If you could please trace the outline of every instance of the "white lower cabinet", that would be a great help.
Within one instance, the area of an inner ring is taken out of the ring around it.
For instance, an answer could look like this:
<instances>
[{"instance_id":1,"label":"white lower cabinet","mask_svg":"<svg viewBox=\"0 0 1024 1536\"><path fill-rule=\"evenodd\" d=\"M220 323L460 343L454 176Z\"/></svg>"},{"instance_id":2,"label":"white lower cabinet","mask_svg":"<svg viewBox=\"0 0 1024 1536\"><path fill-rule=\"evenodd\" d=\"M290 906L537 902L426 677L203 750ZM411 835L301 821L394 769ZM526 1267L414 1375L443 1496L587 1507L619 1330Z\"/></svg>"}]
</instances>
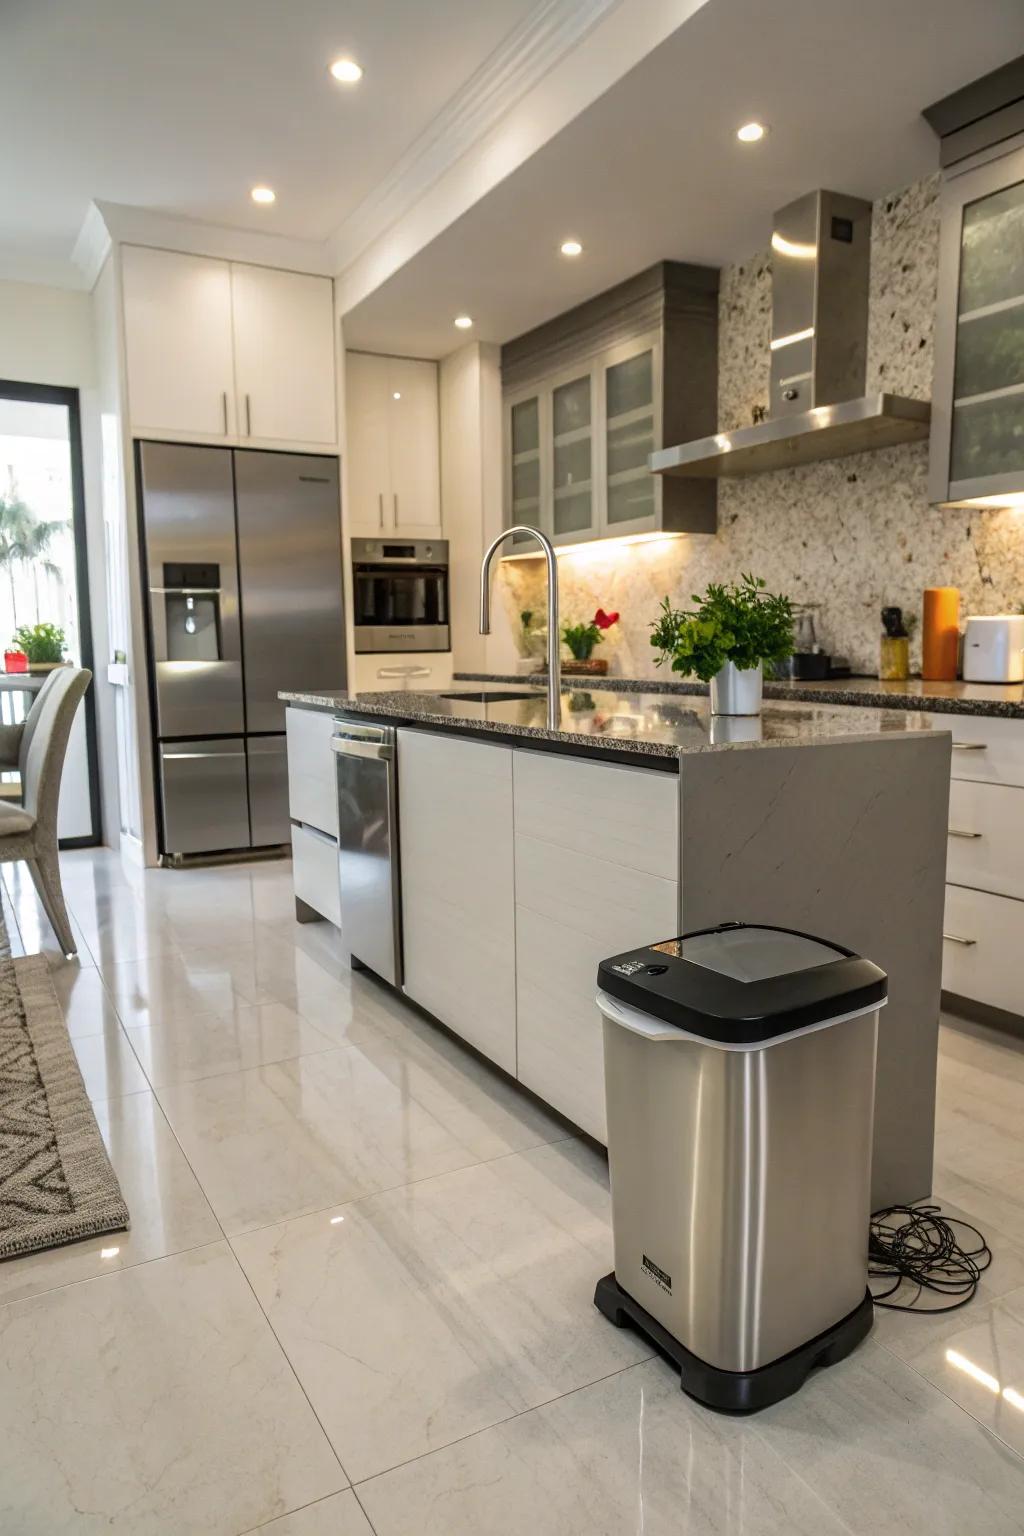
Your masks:
<instances>
[{"instance_id":1,"label":"white lower cabinet","mask_svg":"<svg viewBox=\"0 0 1024 1536\"><path fill-rule=\"evenodd\" d=\"M1019 1015L1024 1014L1024 971L1019 960L1024 950L1024 901L950 884L946 888L942 982L944 990L972 1000Z\"/></svg>"},{"instance_id":2,"label":"white lower cabinet","mask_svg":"<svg viewBox=\"0 0 1024 1536\"><path fill-rule=\"evenodd\" d=\"M513 828L512 749L408 729L399 731L398 754L403 939L405 991L413 999L510 1074L516 1071L515 941Z\"/></svg>"},{"instance_id":3,"label":"white lower cabinet","mask_svg":"<svg viewBox=\"0 0 1024 1536\"><path fill-rule=\"evenodd\" d=\"M517 1054L519 1080L597 1140L606 1141L602 1022L595 1001L598 962L618 952L678 933L678 776L519 750L514 759L515 813Z\"/></svg>"},{"instance_id":4,"label":"white lower cabinet","mask_svg":"<svg viewBox=\"0 0 1024 1536\"><path fill-rule=\"evenodd\" d=\"M337 844L333 838L308 826L292 824L293 881L295 896L340 928L341 924L340 897Z\"/></svg>"},{"instance_id":5,"label":"white lower cabinet","mask_svg":"<svg viewBox=\"0 0 1024 1536\"><path fill-rule=\"evenodd\" d=\"M334 838L338 836L338 820L335 758L330 746L335 724L332 713L290 706L286 712L289 802L289 814L293 821L304 823Z\"/></svg>"}]
</instances>

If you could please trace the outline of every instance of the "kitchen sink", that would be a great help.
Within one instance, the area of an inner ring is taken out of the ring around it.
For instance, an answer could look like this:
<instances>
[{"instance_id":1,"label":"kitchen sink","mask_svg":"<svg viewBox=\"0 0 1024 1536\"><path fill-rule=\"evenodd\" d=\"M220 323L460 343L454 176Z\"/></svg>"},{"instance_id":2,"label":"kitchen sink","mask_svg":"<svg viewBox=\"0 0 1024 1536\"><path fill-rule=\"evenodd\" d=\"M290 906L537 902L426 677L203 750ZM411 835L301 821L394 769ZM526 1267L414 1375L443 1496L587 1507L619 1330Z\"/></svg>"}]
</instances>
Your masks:
<instances>
[{"instance_id":1,"label":"kitchen sink","mask_svg":"<svg viewBox=\"0 0 1024 1536\"><path fill-rule=\"evenodd\" d=\"M471 702L484 704L545 697L543 692L538 690L522 690L516 691L504 690L478 690L442 693L438 696L447 700Z\"/></svg>"}]
</instances>

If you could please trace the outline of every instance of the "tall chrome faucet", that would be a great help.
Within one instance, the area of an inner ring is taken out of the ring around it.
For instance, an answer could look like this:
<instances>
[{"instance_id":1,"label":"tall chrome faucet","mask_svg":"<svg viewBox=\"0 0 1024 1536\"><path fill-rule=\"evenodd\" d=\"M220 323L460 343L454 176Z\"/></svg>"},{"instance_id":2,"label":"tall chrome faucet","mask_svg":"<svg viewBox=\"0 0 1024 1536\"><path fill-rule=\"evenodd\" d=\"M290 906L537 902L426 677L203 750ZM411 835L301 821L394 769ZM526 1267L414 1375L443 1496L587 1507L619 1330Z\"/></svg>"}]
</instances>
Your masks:
<instances>
[{"instance_id":1,"label":"tall chrome faucet","mask_svg":"<svg viewBox=\"0 0 1024 1536\"><path fill-rule=\"evenodd\" d=\"M561 711L560 694L561 688L559 606L557 564L553 546L545 534L534 528L518 525L505 530L494 539L483 556L481 572L479 633L485 635L490 633L490 565L496 550L505 540L520 533L533 537L541 545L547 565L548 594L547 613L548 643L547 724L549 730L559 730Z\"/></svg>"}]
</instances>

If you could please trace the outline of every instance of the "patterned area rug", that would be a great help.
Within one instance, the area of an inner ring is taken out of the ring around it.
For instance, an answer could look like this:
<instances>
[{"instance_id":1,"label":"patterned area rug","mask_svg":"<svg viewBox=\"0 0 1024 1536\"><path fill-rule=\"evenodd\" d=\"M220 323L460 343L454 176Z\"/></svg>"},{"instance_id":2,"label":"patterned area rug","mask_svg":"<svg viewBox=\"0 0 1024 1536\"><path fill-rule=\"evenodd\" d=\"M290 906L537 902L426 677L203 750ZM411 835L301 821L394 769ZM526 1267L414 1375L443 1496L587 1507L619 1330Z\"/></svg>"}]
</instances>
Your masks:
<instances>
[{"instance_id":1,"label":"patterned area rug","mask_svg":"<svg viewBox=\"0 0 1024 1536\"><path fill-rule=\"evenodd\" d=\"M43 956L13 960L0 916L0 1260L126 1227L130 1219L85 1090Z\"/></svg>"}]
</instances>

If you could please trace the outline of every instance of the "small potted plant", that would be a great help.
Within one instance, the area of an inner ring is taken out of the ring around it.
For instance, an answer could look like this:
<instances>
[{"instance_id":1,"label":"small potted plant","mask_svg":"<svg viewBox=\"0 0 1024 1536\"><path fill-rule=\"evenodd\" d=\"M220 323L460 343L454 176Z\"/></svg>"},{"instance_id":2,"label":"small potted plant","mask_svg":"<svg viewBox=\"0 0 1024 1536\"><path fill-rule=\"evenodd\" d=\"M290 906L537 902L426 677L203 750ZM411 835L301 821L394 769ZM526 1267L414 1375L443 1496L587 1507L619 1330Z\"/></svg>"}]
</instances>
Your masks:
<instances>
[{"instance_id":1,"label":"small potted plant","mask_svg":"<svg viewBox=\"0 0 1024 1536\"><path fill-rule=\"evenodd\" d=\"M12 643L26 655L30 672L45 672L65 664L66 637L64 630L50 623L40 623L33 626L21 626L16 630Z\"/></svg>"},{"instance_id":2,"label":"small potted plant","mask_svg":"<svg viewBox=\"0 0 1024 1536\"><path fill-rule=\"evenodd\" d=\"M608 672L608 663L606 659L594 658L592 654L595 645L601 643L604 633L619 621L619 612L607 613L600 607L589 622L563 626L562 639L569 649L574 659L563 667L563 671L569 674L579 674L602 675Z\"/></svg>"},{"instance_id":3,"label":"small potted plant","mask_svg":"<svg viewBox=\"0 0 1024 1536\"><path fill-rule=\"evenodd\" d=\"M684 676L694 675L710 685L712 714L751 716L760 714L764 663L781 661L793 652L793 614L790 598L767 593L765 581L743 573L739 584L709 584L703 596L693 595L694 610L675 610L666 596L660 617L652 626L651 644L660 652L655 664L671 663L672 670Z\"/></svg>"}]
</instances>

